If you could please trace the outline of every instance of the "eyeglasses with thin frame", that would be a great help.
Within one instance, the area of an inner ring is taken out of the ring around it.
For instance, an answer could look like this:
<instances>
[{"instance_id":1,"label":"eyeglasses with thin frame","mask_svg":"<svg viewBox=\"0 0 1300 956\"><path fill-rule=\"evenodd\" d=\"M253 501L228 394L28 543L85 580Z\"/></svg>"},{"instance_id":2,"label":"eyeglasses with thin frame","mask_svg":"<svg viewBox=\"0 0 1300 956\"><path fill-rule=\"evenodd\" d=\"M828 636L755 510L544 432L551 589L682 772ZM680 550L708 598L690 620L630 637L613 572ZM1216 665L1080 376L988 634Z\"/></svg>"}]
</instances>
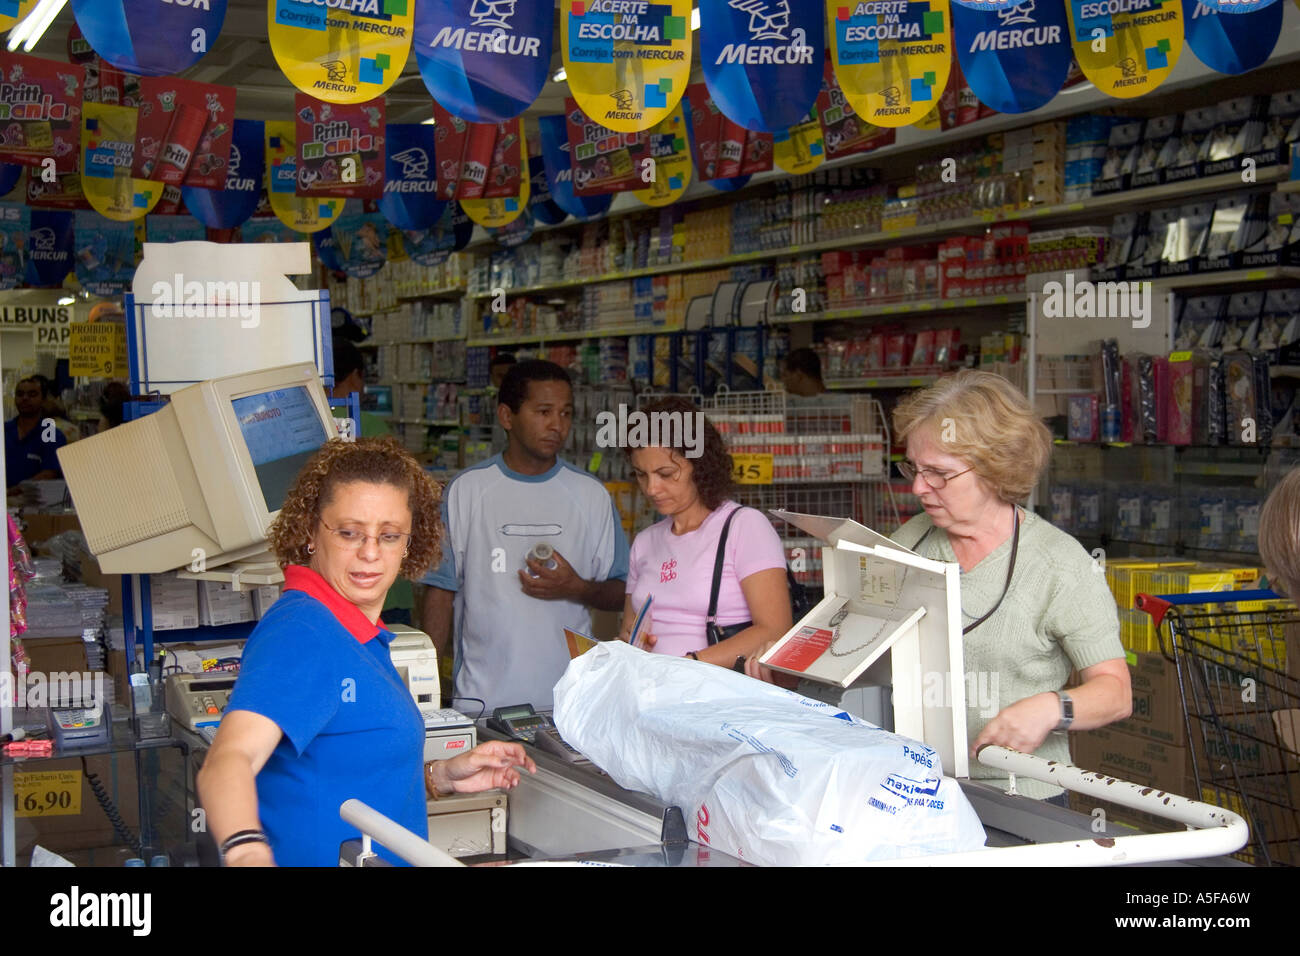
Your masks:
<instances>
[{"instance_id":1,"label":"eyeglasses with thin frame","mask_svg":"<svg viewBox=\"0 0 1300 956\"><path fill-rule=\"evenodd\" d=\"M370 535L357 529L334 529L322 520L319 521L323 527L334 535L343 549L348 550L360 550L364 545L366 541L373 537L382 549L391 551L406 547L412 537L411 533L383 532L377 535Z\"/></svg>"},{"instance_id":2,"label":"eyeglasses with thin frame","mask_svg":"<svg viewBox=\"0 0 1300 956\"><path fill-rule=\"evenodd\" d=\"M911 461L905 459L899 463L899 471L905 479L912 481L919 474L933 490L942 490L949 481L966 473L973 470L973 466L955 474L945 475L933 469L925 468L919 468Z\"/></svg>"}]
</instances>

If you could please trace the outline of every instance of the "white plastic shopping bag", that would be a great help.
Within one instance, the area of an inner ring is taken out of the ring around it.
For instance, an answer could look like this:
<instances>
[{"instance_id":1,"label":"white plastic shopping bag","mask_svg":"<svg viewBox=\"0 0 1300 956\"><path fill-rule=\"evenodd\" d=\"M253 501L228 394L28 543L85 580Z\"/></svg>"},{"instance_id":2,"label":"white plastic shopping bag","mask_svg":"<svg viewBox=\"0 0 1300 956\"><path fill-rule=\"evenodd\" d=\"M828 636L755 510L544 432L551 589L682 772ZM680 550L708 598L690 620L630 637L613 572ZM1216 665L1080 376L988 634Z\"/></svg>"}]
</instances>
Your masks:
<instances>
[{"instance_id":1,"label":"white plastic shopping bag","mask_svg":"<svg viewBox=\"0 0 1300 956\"><path fill-rule=\"evenodd\" d=\"M682 809L695 840L749 861L771 865L851 864L909 856L976 850L985 845L984 829L955 779L944 777L937 753L923 744L887 732L828 705L724 669L685 659L647 653L620 642L607 642L574 659L555 688L555 720L560 734L625 788L647 792Z\"/></svg>"}]
</instances>

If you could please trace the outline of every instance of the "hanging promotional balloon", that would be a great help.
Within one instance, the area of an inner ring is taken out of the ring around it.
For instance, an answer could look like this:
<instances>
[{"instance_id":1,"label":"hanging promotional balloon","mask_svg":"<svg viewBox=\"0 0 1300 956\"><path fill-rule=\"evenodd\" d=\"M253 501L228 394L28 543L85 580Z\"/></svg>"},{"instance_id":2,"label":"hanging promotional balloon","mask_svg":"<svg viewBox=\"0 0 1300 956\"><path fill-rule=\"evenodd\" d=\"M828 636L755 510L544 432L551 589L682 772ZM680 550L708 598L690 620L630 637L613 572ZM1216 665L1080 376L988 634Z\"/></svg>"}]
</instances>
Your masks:
<instances>
[{"instance_id":1,"label":"hanging promotional balloon","mask_svg":"<svg viewBox=\"0 0 1300 956\"><path fill-rule=\"evenodd\" d=\"M547 182L553 202L566 213L580 219L590 218L604 214L608 210L613 198L611 194L591 196L577 196L573 186L573 167L571 160L566 116L562 115L538 116L539 131Z\"/></svg>"},{"instance_id":2,"label":"hanging promotional balloon","mask_svg":"<svg viewBox=\"0 0 1300 956\"><path fill-rule=\"evenodd\" d=\"M332 238L338 249L338 258L343 272L353 278L366 278L379 272L387 259L387 238L390 226L380 211L366 212L360 200L350 200L345 203L344 211L331 228Z\"/></svg>"},{"instance_id":3,"label":"hanging promotional balloon","mask_svg":"<svg viewBox=\"0 0 1300 956\"><path fill-rule=\"evenodd\" d=\"M0 203L0 289L6 290L18 287L25 278L31 210L19 203Z\"/></svg>"},{"instance_id":4,"label":"hanging promotional balloon","mask_svg":"<svg viewBox=\"0 0 1300 956\"><path fill-rule=\"evenodd\" d=\"M30 215L30 230L28 235L27 262L25 283L33 287L60 287L73 268L74 226L74 211L33 209Z\"/></svg>"},{"instance_id":5,"label":"hanging promotional balloon","mask_svg":"<svg viewBox=\"0 0 1300 956\"><path fill-rule=\"evenodd\" d=\"M1084 74L1102 92L1117 98L1134 98L1151 92L1165 81L1177 63L1184 41L1181 0L1065 0L1074 54Z\"/></svg>"},{"instance_id":6,"label":"hanging promotional balloon","mask_svg":"<svg viewBox=\"0 0 1300 956\"><path fill-rule=\"evenodd\" d=\"M296 194L298 179L295 121L267 121L264 126L268 182L267 191L272 210L281 222L296 232L313 233L331 225L343 210L344 202L341 198L301 197Z\"/></svg>"},{"instance_id":7,"label":"hanging promotional balloon","mask_svg":"<svg viewBox=\"0 0 1300 956\"><path fill-rule=\"evenodd\" d=\"M71 4L76 22L86 40L100 57L118 69L131 73L148 76L174 75L192 67L215 44L222 28L226 10L226 0L194 0L190 2L158 2L154 0L72 0Z\"/></svg>"},{"instance_id":8,"label":"hanging promotional balloon","mask_svg":"<svg viewBox=\"0 0 1300 956\"><path fill-rule=\"evenodd\" d=\"M683 112L696 178L708 183L719 191L728 192L741 188L749 182L750 176L718 177L719 128L724 119L703 82L689 85L686 95L686 108Z\"/></svg>"},{"instance_id":9,"label":"hanging promotional balloon","mask_svg":"<svg viewBox=\"0 0 1300 956\"><path fill-rule=\"evenodd\" d=\"M1219 72L1236 75L1253 70L1268 60L1279 38L1284 8L1281 4L1274 3L1246 16L1231 14L1213 4L1194 0L1182 0L1186 43L1202 63Z\"/></svg>"},{"instance_id":10,"label":"hanging promotional balloon","mask_svg":"<svg viewBox=\"0 0 1300 956\"><path fill-rule=\"evenodd\" d=\"M1035 109L1049 102L1061 88L1070 67L1071 49L1064 0L1026 0L1019 4L991 4L974 9L959 0L953 0L952 13L954 42L960 67L966 82L981 102L1000 112L1021 113ZM1108 0L1116 3L1130 0Z\"/></svg>"},{"instance_id":11,"label":"hanging promotional balloon","mask_svg":"<svg viewBox=\"0 0 1300 956\"><path fill-rule=\"evenodd\" d=\"M332 226L312 234L311 239L321 265L331 272L343 272L343 265L339 247L333 235L333 228Z\"/></svg>"},{"instance_id":12,"label":"hanging promotional balloon","mask_svg":"<svg viewBox=\"0 0 1300 956\"><path fill-rule=\"evenodd\" d=\"M554 5L548 0L440 0L418 4L415 17L415 48L420 72L430 93L447 111L470 122L500 122L517 116L534 103L548 79L553 39Z\"/></svg>"},{"instance_id":13,"label":"hanging promotional balloon","mask_svg":"<svg viewBox=\"0 0 1300 956\"><path fill-rule=\"evenodd\" d=\"M57 173L76 171L84 76L84 69L77 65L66 65L38 58L0 51L0 161L44 168L46 158L53 158Z\"/></svg>"},{"instance_id":14,"label":"hanging promotional balloon","mask_svg":"<svg viewBox=\"0 0 1300 956\"><path fill-rule=\"evenodd\" d=\"M0 33L6 32L29 14L39 0L7 0L0 4Z\"/></svg>"},{"instance_id":15,"label":"hanging promotional balloon","mask_svg":"<svg viewBox=\"0 0 1300 956\"><path fill-rule=\"evenodd\" d=\"M74 212L74 264L77 280L84 289L94 295L115 296L129 290L136 267L136 223L109 220L92 211Z\"/></svg>"},{"instance_id":16,"label":"hanging promotional balloon","mask_svg":"<svg viewBox=\"0 0 1300 956\"><path fill-rule=\"evenodd\" d=\"M119 221L132 221L142 217L152 210L162 196L163 184L131 176L132 160L136 138L137 112L135 108L92 103L83 105L81 140L82 150L82 188L92 207L103 216Z\"/></svg>"},{"instance_id":17,"label":"hanging promotional balloon","mask_svg":"<svg viewBox=\"0 0 1300 956\"><path fill-rule=\"evenodd\" d=\"M520 216L527 206L530 196L530 183L528 177L519 176L515 195L459 201L466 215L477 224L486 228L497 228L507 225ZM517 145L517 155L521 168L527 164L528 157L526 143L521 129Z\"/></svg>"},{"instance_id":18,"label":"hanging promotional balloon","mask_svg":"<svg viewBox=\"0 0 1300 956\"><path fill-rule=\"evenodd\" d=\"M490 236L505 248L513 248L523 244L532 236L534 229L534 222L529 209L526 208L522 214L506 226L487 230Z\"/></svg>"},{"instance_id":19,"label":"hanging promotional balloon","mask_svg":"<svg viewBox=\"0 0 1300 956\"><path fill-rule=\"evenodd\" d=\"M156 214L146 217L145 224L147 241L154 243L173 243L187 241L203 241L206 237L207 227L195 217L187 215L161 215Z\"/></svg>"},{"instance_id":20,"label":"hanging promotional balloon","mask_svg":"<svg viewBox=\"0 0 1300 956\"><path fill-rule=\"evenodd\" d=\"M246 243L299 242L304 241L303 236L276 216L265 218L251 218L239 227L240 241Z\"/></svg>"},{"instance_id":21,"label":"hanging promotional balloon","mask_svg":"<svg viewBox=\"0 0 1300 956\"><path fill-rule=\"evenodd\" d=\"M1278 0L1203 0L1204 4L1220 13L1245 14L1251 14L1275 5Z\"/></svg>"},{"instance_id":22,"label":"hanging promotional balloon","mask_svg":"<svg viewBox=\"0 0 1300 956\"><path fill-rule=\"evenodd\" d=\"M389 124L386 128L384 190L379 203L380 210L390 223L400 229L426 229L442 217L446 204L438 198L436 162L436 127L423 124Z\"/></svg>"},{"instance_id":23,"label":"hanging promotional balloon","mask_svg":"<svg viewBox=\"0 0 1300 956\"><path fill-rule=\"evenodd\" d=\"M666 0L657 4L646 0L560 0L561 50L569 88L584 113L596 123L616 132L635 132L648 129L662 121L677 105L689 81L692 51L691 0Z\"/></svg>"},{"instance_id":24,"label":"hanging promotional balloon","mask_svg":"<svg viewBox=\"0 0 1300 956\"><path fill-rule=\"evenodd\" d=\"M801 175L811 172L820 166L825 160L825 143L818 111L815 103L811 112L799 123L774 134L774 162L781 170L792 175Z\"/></svg>"},{"instance_id":25,"label":"hanging promotional balloon","mask_svg":"<svg viewBox=\"0 0 1300 956\"><path fill-rule=\"evenodd\" d=\"M424 230L402 230L401 237L403 247L408 257L417 264L425 267L438 265L453 252L464 248L472 237L474 225L459 207L459 203L448 203L442 216L432 228Z\"/></svg>"},{"instance_id":26,"label":"hanging promotional balloon","mask_svg":"<svg viewBox=\"0 0 1300 956\"><path fill-rule=\"evenodd\" d=\"M257 207L263 188L265 173L264 157L265 141L262 121L237 119L233 123L233 137L230 149L224 189L211 189L183 186L181 192L186 207L198 220L210 228L225 229L233 228L248 219Z\"/></svg>"},{"instance_id":27,"label":"hanging promotional balloon","mask_svg":"<svg viewBox=\"0 0 1300 956\"><path fill-rule=\"evenodd\" d=\"M700 54L707 88L723 113L747 129L776 133L800 121L814 102L820 88L825 42L825 22L817 3L805 0L700 0Z\"/></svg>"},{"instance_id":28,"label":"hanging promotional balloon","mask_svg":"<svg viewBox=\"0 0 1300 956\"><path fill-rule=\"evenodd\" d=\"M19 164L3 163L0 167L0 196L6 196L17 187L25 167Z\"/></svg>"},{"instance_id":29,"label":"hanging promotional balloon","mask_svg":"<svg viewBox=\"0 0 1300 956\"><path fill-rule=\"evenodd\" d=\"M651 207L668 205L681 197L691 182L691 155L683 112L680 102L671 115L649 132L649 158L642 164L641 177L643 181L649 178L649 185L633 193L642 202Z\"/></svg>"},{"instance_id":30,"label":"hanging promotional balloon","mask_svg":"<svg viewBox=\"0 0 1300 956\"><path fill-rule=\"evenodd\" d=\"M565 220L569 215L553 200L547 178L544 158L540 155L529 157L530 198L528 210L531 218L548 225L555 225Z\"/></svg>"},{"instance_id":31,"label":"hanging promotional balloon","mask_svg":"<svg viewBox=\"0 0 1300 956\"><path fill-rule=\"evenodd\" d=\"M821 123L827 159L831 160L870 151L894 143L897 129L876 127L859 117L838 84L829 56L825 64L822 89L818 96L817 109Z\"/></svg>"},{"instance_id":32,"label":"hanging promotional balloon","mask_svg":"<svg viewBox=\"0 0 1300 956\"><path fill-rule=\"evenodd\" d=\"M34 208L71 209L90 209L91 207L84 194L80 173L74 172L57 175L53 183L45 182L38 170L29 170L26 180L25 192L27 205Z\"/></svg>"},{"instance_id":33,"label":"hanging promotional balloon","mask_svg":"<svg viewBox=\"0 0 1300 956\"><path fill-rule=\"evenodd\" d=\"M901 127L917 123L934 107L946 85L952 58L949 0L888 0L841 5L839 0L826 0L830 54L839 85L859 116L879 127Z\"/></svg>"},{"instance_id":34,"label":"hanging promotional balloon","mask_svg":"<svg viewBox=\"0 0 1300 956\"><path fill-rule=\"evenodd\" d=\"M495 125L495 131L482 198L508 198L518 194L521 181L527 181L527 155L526 150L521 163L514 148L515 144L523 141L523 132L520 120L516 118ZM465 198L464 186L457 194ZM466 170L463 164L462 173Z\"/></svg>"},{"instance_id":35,"label":"hanging promotional balloon","mask_svg":"<svg viewBox=\"0 0 1300 956\"><path fill-rule=\"evenodd\" d=\"M408 57L414 25L413 0L268 0L268 32L273 54L282 71L298 89L321 100L336 103L362 103L380 97L402 73Z\"/></svg>"}]
</instances>

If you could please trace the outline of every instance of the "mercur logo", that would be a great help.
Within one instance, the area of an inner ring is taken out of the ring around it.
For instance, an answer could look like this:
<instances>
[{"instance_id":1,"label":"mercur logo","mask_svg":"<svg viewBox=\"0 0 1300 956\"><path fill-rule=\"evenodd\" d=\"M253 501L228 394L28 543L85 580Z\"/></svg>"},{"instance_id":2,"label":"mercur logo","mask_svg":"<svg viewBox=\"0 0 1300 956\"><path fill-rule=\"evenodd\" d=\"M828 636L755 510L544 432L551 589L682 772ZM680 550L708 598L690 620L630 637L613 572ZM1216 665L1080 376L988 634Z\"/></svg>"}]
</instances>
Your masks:
<instances>
[{"instance_id":1,"label":"mercur logo","mask_svg":"<svg viewBox=\"0 0 1300 956\"><path fill-rule=\"evenodd\" d=\"M679 412L629 410L626 404L619 404L617 413L605 410L596 415L597 428L596 445L602 448L641 448L648 447L683 448L688 459L702 456L704 443L704 414L698 411L689 413Z\"/></svg>"},{"instance_id":2,"label":"mercur logo","mask_svg":"<svg viewBox=\"0 0 1300 956\"><path fill-rule=\"evenodd\" d=\"M1117 319L1131 319L1133 329L1150 327L1152 315L1152 284L1148 281L1108 282L1076 281L1072 273L1067 273L1064 283L1054 280L1043 283L1041 313L1044 318Z\"/></svg>"},{"instance_id":3,"label":"mercur logo","mask_svg":"<svg viewBox=\"0 0 1300 956\"><path fill-rule=\"evenodd\" d=\"M480 30L443 26L429 43L431 48L448 48L471 52L484 52L510 56L525 56L535 58L540 55L540 39L534 36L515 34L512 19L515 15L516 0L474 0L470 8L471 26Z\"/></svg>"},{"instance_id":4,"label":"mercur logo","mask_svg":"<svg viewBox=\"0 0 1300 956\"><path fill-rule=\"evenodd\" d=\"M385 184L385 192L415 193L420 192L436 192L437 180L428 178L430 162L427 152L419 147L411 147L389 157L402 165L401 178L389 178Z\"/></svg>"},{"instance_id":5,"label":"mercur logo","mask_svg":"<svg viewBox=\"0 0 1300 956\"><path fill-rule=\"evenodd\" d=\"M999 24L997 28L977 32L971 41L970 52L1024 48L1059 43L1061 38L1059 25L1038 26L1032 14L1035 8L1034 0L1029 1L1008 9L997 11Z\"/></svg>"},{"instance_id":6,"label":"mercur logo","mask_svg":"<svg viewBox=\"0 0 1300 956\"><path fill-rule=\"evenodd\" d=\"M796 30L793 39L788 35L790 11L789 0L728 0L729 7L750 15L748 30L750 35L749 43L725 44L716 59L716 65L743 63L747 65L787 65L808 64L813 62L813 50L802 35L802 30Z\"/></svg>"},{"instance_id":7,"label":"mercur logo","mask_svg":"<svg viewBox=\"0 0 1300 956\"><path fill-rule=\"evenodd\" d=\"M159 280L150 287L155 300L150 304L151 316L159 318L239 318L242 328L256 328L260 323L260 283L256 281L185 281L182 274L176 273L171 282Z\"/></svg>"}]
</instances>

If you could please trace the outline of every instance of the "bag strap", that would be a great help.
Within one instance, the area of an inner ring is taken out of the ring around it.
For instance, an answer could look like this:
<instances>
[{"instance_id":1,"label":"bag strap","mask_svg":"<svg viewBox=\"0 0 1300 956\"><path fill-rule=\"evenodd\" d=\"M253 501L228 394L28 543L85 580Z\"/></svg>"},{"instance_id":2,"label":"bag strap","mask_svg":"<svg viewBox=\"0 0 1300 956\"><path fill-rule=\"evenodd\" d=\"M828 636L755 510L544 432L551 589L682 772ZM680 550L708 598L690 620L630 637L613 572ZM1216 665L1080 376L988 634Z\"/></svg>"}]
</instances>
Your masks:
<instances>
[{"instance_id":1,"label":"bag strap","mask_svg":"<svg viewBox=\"0 0 1300 956\"><path fill-rule=\"evenodd\" d=\"M713 573L710 600L706 620L706 626L715 622L725 555L725 548L728 536L730 523L741 508L737 506L728 516L722 528L718 545Z\"/></svg>"}]
</instances>

